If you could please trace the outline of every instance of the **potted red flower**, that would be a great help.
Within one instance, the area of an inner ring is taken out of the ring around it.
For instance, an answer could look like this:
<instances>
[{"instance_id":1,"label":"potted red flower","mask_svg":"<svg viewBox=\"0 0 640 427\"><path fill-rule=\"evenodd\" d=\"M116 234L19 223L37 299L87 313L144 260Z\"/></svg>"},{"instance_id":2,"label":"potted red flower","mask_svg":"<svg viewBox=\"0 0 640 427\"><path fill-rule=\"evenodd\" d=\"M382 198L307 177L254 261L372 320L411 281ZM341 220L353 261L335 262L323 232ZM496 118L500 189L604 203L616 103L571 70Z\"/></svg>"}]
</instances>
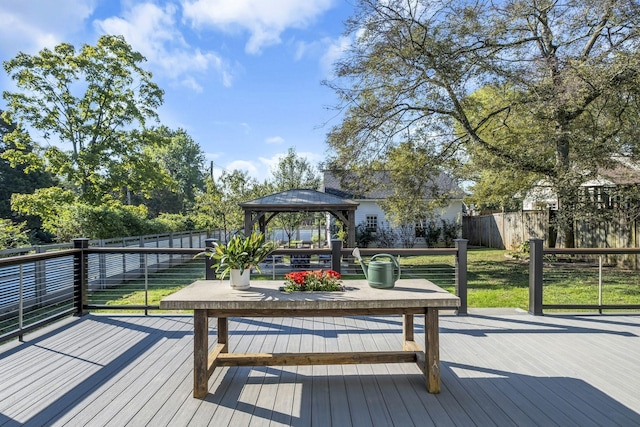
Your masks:
<instances>
[{"instance_id":1,"label":"potted red flower","mask_svg":"<svg viewBox=\"0 0 640 427\"><path fill-rule=\"evenodd\" d=\"M306 271L292 272L285 275L286 282L284 288L282 289L288 292L303 291L341 291L343 288L340 282L341 274L333 270L314 270L312 271Z\"/></svg>"}]
</instances>

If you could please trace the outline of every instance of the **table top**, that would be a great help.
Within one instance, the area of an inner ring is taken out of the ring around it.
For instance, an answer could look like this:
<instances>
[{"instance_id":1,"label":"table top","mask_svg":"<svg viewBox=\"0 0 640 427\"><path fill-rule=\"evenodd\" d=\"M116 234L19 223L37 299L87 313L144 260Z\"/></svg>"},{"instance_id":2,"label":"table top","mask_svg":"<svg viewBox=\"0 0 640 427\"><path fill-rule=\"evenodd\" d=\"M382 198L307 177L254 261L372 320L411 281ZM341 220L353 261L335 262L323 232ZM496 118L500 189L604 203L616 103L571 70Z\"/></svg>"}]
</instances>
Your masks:
<instances>
[{"instance_id":1,"label":"table top","mask_svg":"<svg viewBox=\"0 0 640 427\"><path fill-rule=\"evenodd\" d=\"M379 289L370 287L366 280L343 280L345 290L336 292L295 292L289 293L279 290L284 284L284 280L252 280L250 290L231 290L228 280L200 280L164 298L160 303L160 309L267 309L314 309L318 310L345 309L408 308L424 307L437 308L454 308L459 306L460 302L458 297L444 290L426 279L400 279L392 289Z\"/></svg>"}]
</instances>

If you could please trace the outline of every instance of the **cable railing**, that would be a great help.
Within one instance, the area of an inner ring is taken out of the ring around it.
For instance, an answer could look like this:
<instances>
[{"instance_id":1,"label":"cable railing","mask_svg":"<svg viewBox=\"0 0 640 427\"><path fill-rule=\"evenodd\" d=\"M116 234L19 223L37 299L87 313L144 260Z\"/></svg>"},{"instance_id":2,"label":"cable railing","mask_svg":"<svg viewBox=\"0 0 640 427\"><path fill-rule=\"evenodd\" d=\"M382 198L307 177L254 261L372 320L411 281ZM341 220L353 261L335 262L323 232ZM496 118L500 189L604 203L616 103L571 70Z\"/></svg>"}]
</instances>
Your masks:
<instances>
[{"instance_id":1,"label":"cable railing","mask_svg":"<svg viewBox=\"0 0 640 427\"><path fill-rule=\"evenodd\" d=\"M0 259L0 341L18 336L69 315L77 312L77 290L74 284L74 273L77 269L77 251L72 249Z\"/></svg>"},{"instance_id":2,"label":"cable railing","mask_svg":"<svg viewBox=\"0 0 640 427\"><path fill-rule=\"evenodd\" d=\"M170 247L166 245L138 244L120 247L89 246L89 239L75 239L72 248L0 259L0 341L22 336L30 331L69 315L80 315L93 311L131 311L135 312L159 310L159 302L163 297L196 280L205 278L217 280L209 258L195 256L204 251L204 247ZM376 253L389 253L399 258L403 277L425 278L443 287L448 287L461 297L461 305L457 314L466 314L466 240L458 240L456 248L428 249L361 249L364 260ZM362 269L351 256L352 249L342 248L341 242L335 241L330 249L298 249L280 248L274 251L270 259L261 265L262 273L252 272L252 280L282 278L287 272L306 269L332 269L341 273L345 279L364 278ZM417 262L418 257L427 257L432 261L425 265L424 260Z\"/></svg>"},{"instance_id":3,"label":"cable railing","mask_svg":"<svg viewBox=\"0 0 640 427\"><path fill-rule=\"evenodd\" d=\"M586 310L602 312L606 310L639 310L640 306L637 302L637 296L640 292L640 279L637 260L640 253L640 248L544 248L542 239L530 239L530 294L529 313L541 316L545 310Z\"/></svg>"}]
</instances>

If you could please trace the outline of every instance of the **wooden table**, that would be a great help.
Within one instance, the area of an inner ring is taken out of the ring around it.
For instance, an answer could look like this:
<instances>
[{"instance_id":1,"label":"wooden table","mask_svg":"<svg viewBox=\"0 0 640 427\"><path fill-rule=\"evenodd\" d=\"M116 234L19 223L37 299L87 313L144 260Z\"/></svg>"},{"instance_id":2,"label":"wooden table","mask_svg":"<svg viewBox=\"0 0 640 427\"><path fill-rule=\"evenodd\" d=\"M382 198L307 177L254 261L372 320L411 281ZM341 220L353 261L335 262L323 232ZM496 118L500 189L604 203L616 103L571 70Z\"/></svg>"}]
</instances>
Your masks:
<instances>
[{"instance_id":1,"label":"wooden table","mask_svg":"<svg viewBox=\"0 0 640 427\"><path fill-rule=\"evenodd\" d=\"M438 309L459 307L459 298L424 279L400 279L393 289L373 289L363 280L344 281L346 290L342 292L285 293L279 290L284 281L252 281L250 290L244 291L231 290L226 282L207 280L197 281L183 289L163 299L160 304L161 309L194 309L194 398L204 398L208 392L208 380L217 366L268 366L379 363L416 363L425 375L427 391L439 394L440 385ZM396 351L302 353L228 353L228 317L270 317L386 315L403 314L403 349ZM414 339L414 315L425 315L425 336L426 348L424 352ZM208 317L218 318L217 345L209 353L208 334Z\"/></svg>"}]
</instances>

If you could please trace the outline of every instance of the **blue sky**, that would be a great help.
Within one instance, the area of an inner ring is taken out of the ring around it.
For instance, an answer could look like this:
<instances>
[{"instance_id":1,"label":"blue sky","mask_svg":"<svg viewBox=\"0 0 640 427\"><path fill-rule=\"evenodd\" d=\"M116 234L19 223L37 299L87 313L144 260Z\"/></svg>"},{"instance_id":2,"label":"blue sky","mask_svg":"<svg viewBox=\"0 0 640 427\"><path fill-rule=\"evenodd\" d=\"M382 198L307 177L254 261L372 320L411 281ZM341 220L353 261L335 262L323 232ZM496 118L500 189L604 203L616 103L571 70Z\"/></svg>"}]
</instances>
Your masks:
<instances>
[{"instance_id":1,"label":"blue sky","mask_svg":"<svg viewBox=\"0 0 640 427\"><path fill-rule=\"evenodd\" d=\"M214 171L241 169L260 180L266 178L279 159L291 147L314 164L324 159L326 153L325 136L331 126L339 123L334 110L329 109L338 102L333 92L319 83L324 79L331 78L332 64L350 42L344 35L344 22L354 11L350 0L176 0L170 1L118 0L0 0L0 62L12 58L19 52L35 54L44 47L51 48L60 42L68 42L78 47L85 43L92 44L103 34L122 34L133 47L148 58L144 68L152 72L156 83L165 90L165 103L158 111L162 123L174 129L183 128L199 143L209 162L214 161ZM0 81L1 89L14 89L13 83L2 70Z\"/></svg>"}]
</instances>

